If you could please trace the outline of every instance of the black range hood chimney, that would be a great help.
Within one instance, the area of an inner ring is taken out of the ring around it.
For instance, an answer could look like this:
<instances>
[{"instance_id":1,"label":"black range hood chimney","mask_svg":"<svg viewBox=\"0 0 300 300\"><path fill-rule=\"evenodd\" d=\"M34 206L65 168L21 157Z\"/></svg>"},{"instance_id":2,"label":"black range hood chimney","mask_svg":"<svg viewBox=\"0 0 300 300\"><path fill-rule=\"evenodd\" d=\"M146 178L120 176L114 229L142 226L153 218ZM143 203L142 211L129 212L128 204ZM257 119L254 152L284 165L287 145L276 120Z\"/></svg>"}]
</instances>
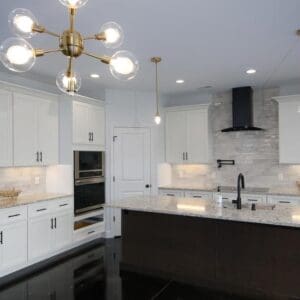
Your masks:
<instances>
[{"instance_id":1,"label":"black range hood chimney","mask_svg":"<svg viewBox=\"0 0 300 300\"><path fill-rule=\"evenodd\" d=\"M253 122L253 89L250 87L242 87L238 88L234 88L232 91L232 106L233 126L229 128L223 129L222 132L243 131L256 131L263 130L262 128L254 127Z\"/></svg>"}]
</instances>

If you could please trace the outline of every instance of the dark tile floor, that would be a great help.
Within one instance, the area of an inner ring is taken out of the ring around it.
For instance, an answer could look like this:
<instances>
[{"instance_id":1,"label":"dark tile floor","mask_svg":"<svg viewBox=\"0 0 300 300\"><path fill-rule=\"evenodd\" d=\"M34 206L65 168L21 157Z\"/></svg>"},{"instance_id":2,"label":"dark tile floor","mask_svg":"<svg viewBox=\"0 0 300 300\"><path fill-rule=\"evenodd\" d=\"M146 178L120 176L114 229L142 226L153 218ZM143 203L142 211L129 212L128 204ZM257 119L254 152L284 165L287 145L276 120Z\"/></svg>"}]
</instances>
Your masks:
<instances>
[{"instance_id":1,"label":"dark tile floor","mask_svg":"<svg viewBox=\"0 0 300 300\"><path fill-rule=\"evenodd\" d=\"M106 300L149 300L153 299L160 300L200 300L204 299L211 300L238 300L233 297L201 290L196 288L169 281L138 275L129 274L121 277L119 275L119 267L121 240L118 239L114 240L109 240L91 249L77 255L45 270L39 273L35 274L4 289L0 290L0 300Z\"/></svg>"}]
</instances>

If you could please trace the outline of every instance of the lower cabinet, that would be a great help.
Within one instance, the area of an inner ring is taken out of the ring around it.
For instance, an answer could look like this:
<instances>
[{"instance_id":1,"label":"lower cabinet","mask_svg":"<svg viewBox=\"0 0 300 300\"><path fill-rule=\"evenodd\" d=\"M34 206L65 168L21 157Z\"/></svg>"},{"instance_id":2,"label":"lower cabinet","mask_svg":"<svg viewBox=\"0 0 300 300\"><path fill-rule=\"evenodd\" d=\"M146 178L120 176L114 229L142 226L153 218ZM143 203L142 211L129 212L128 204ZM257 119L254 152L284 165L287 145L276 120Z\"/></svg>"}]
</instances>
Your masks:
<instances>
[{"instance_id":1,"label":"lower cabinet","mask_svg":"<svg viewBox=\"0 0 300 300\"><path fill-rule=\"evenodd\" d=\"M28 256L29 262L34 262L49 256L49 255L69 246L72 242L73 224L73 211L67 198L65 202L61 200L42 203L34 204L29 206L28 237Z\"/></svg>"},{"instance_id":2,"label":"lower cabinet","mask_svg":"<svg viewBox=\"0 0 300 300\"><path fill-rule=\"evenodd\" d=\"M27 212L26 207L17 207L19 208L5 209L0 212L0 276L13 271L21 267L26 265L27 261Z\"/></svg>"},{"instance_id":3,"label":"lower cabinet","mask_svg":"<svg viewBox=\"0 0 300 300\"><path fill-rule=\"evenodd\" d=\"M28 300L27 295L27 284L26 282L23 282L15 284L14 285L1 291L0 292L0 300Z\"/></svg>"}]
</instances>

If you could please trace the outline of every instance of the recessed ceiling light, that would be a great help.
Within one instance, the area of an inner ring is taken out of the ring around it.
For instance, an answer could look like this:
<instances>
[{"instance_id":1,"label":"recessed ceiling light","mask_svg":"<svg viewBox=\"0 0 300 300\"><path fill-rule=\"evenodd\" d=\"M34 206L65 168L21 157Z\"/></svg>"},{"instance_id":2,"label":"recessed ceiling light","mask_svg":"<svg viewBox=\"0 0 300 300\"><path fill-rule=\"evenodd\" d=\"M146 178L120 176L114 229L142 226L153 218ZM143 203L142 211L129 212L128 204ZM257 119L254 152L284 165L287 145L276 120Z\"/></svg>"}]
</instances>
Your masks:
<instances>
[{"instance_id":1,"label":"recessed ceiling light","mask_svg":"<svg viewBox=\"0 0 300 300\"><path fill-rule=\"evenodd\" d=\"M90 77L93 78L99 78L101 76L98 74L91 74Z\"/></svg>"},{"instance_id":2,"label":"recessed ceiling light","mask_svg":"<svg viewBox=\"0 0 300 300\"><path fill-rule=\"evenodd\" d=\"M185 81L183 79L179 79L175 81L177 82L175 83L179 84L183 84Z\"/></svg>"},{"instance_id":3,"label":"recessed ceiling light","mask_svg":"<svg viewBox=\"0 0 300 300\"><path fill-rule=\"evenodd\" d=\"M245 72L248 74L255 74L257 71L254 69L249 69Z\"/></svg>"}]
</instances>

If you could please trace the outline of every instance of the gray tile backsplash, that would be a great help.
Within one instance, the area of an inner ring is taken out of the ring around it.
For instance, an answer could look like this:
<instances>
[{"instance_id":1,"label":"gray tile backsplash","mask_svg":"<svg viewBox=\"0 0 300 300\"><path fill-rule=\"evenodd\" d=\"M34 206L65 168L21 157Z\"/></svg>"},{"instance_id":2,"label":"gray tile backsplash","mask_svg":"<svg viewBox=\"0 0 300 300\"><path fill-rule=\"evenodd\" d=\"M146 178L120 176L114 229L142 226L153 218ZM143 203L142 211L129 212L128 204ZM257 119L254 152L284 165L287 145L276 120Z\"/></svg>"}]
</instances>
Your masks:
<instances>
[{"instance_id":1,"label":"gray tile backsplash","mask_svg":"<svg viewBox=\"0 0 300 300\"><path fill-rule=\"evenodd\" d=\"M279 89L270 89L266 90L256 90L254 93L254 125L265 129L265 131L221 133L221 130L232 125L231 93L224 94L214 97L211 114L211 119L213 131L213 142L214 164L205 166L201 165L192 166L178 165L172 166L172 183L177 184L203 184L232 185L236 184L237 175L241 172L245 175L247 185L253 187L268 187L274 189L281 189L297 190L296 180L300 180L300 166L286 165L280 165L279 161L278 104L270 98L279 95ZM216 159L233 159L237 162L235 166L225 166L220 169L217 168Z\"/></svg>"}]
</instances>

